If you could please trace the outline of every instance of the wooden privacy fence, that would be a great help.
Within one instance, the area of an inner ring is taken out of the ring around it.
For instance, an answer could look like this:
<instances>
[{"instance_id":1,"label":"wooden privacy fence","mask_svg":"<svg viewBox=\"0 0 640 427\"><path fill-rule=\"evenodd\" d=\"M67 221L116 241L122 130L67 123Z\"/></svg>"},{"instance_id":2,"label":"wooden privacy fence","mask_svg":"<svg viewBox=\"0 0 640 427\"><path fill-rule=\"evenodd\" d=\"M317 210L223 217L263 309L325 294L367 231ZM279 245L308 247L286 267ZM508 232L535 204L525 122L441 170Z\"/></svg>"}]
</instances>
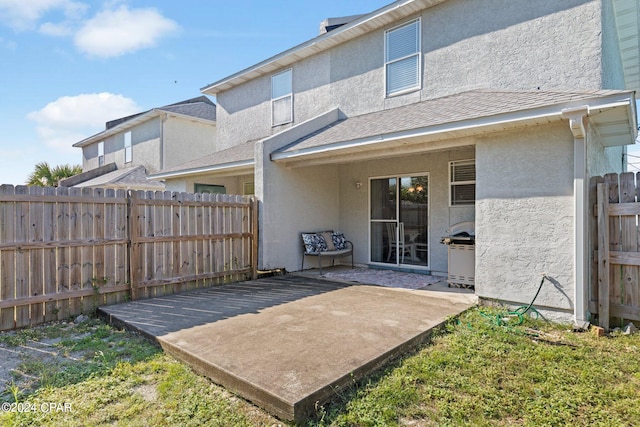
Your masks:
<instances>
[{"instance_id":1,"label":"wooden privacy fence","mask_svg":"<svg viewBox=\"0 0 640 427\"><path fill-rule=\"evenodd\" d=\"M591 182L591 197L596 199L595 226L593 230L591 241L594 248L594 260L592 272L591 300L590 309L592 313L598 313L599 325L608 330L611 319L630 320L640 321L640 247L639 243L640 229L639 225L640 213L640 174L624 173L619 176L615 174L608 174L603 177L593 178Z\"/></svg>"},{"instance_id":2,"label":"wooden privacy fence","mask_svg":"<svg viewBox=\"0 0 640 427\"><path fill-rule=\"evenodd\" d=\"M117 303L126 300L156 296L255 277L257 261L257 206L253 198L243 196L93 189L53 188L1 185L0 190L0 331L36 324L89 312L101 305Z\"/></svg>"}]
</instances>

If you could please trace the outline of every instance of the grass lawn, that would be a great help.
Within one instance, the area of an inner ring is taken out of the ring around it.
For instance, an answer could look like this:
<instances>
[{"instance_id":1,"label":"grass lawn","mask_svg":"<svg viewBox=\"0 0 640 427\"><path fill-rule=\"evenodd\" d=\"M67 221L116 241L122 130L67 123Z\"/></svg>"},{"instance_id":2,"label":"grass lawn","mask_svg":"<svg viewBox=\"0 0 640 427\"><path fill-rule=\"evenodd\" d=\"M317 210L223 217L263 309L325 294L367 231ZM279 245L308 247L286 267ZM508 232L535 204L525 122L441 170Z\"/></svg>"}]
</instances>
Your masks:
<instances>
[{"instance_id":1,"label":"grass lawn","mask_svg":"<svg viewBox=\"0 0 640 427\"><path fill-rule=\"evenodd\" d=\"M497 326L477 308L451 322L434 336L430 344L342 394L333 402L318 409L317 418L308 425L383 426L403 425L414 426L470 425L487 426L527 425L532 426L580 425L631 426L640 424L640 334L628 336L620 334L599 338L590 333L572 333L567 326L528 320L523 325L508 327ZM117 425L127 426L286 425L258 408L200 377L135 335L113 329L93 319L89 324L63 328L53 326L0 335L0 343L9 346L57 335L56 348L75 357L63 363L38 364L35 360L26 360L19 371L39 379L29 387L17 385L0 393L0 401L21 403L28 412L0 412L0 425L66 426ZM71 405L69 411L63 407L47 410L50 403Z\"/></svg>"}]
</instances>

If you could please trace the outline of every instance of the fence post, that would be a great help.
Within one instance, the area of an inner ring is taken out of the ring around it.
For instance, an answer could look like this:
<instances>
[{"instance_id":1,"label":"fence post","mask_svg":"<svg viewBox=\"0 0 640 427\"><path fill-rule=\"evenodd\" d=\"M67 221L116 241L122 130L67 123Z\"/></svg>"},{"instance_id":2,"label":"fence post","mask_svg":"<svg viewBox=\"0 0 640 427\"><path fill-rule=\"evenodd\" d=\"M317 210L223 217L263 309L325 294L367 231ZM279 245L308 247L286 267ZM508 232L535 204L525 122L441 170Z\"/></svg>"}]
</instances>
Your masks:
<instances>
[{"instance_id":1,"label":"fence post","mask_svg":"<svg viewBox=\"0 0 640 427\"><path fill-rule=\"evenodd\" d=\"M138 240L138 230L137 223L138 205L137 200L138 196L136 191L129 190L127 196L127 210L128 224L127 237L129 249L129 276L131 296L132 301L138 299L138 286L139 256L140 246Z\"/></svg>"},{"instance_id":2,"label":"fence post","mask_svg":"<svg viewBox=\"0 0 640 427\"><path fill-rule=\"evenodd\" d=\"M251 209L252 233L252 243L251 266L252 280L256 280L258 276L258 262L259 240L259 203L255 195L252 199Z\"/></svg>"},{"instance_id":3,"label":"fence post","mask_svg":"<svg viewBox=\"0 0 640 427\"><path fill-rule=\"evenodd\" d=\"M609 183L599 183L597 186L597 211L598 233L598 308L599 322L600 326L606 330L609 330L610 311L609 302L609 285L609 243Z\"/></svg>"}]
</instances>

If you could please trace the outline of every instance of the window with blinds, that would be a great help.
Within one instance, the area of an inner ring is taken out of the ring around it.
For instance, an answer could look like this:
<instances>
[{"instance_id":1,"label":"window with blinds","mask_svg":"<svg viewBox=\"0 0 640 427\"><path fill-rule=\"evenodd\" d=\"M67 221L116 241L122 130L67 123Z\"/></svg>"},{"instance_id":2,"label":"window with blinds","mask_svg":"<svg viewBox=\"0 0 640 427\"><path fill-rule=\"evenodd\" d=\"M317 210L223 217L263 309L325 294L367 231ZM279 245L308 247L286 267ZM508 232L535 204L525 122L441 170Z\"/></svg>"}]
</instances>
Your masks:
<instances>
[{"instance_id":1,"label":"window with blinds","mask_svg":"<svg viewBox=\"0 0 640 427\"><path fill-rule=\"evenodd\" d=\"M292 122L293 108L292 83L292 69L290 69L272 76L271 83L271 95L272 117L272 126L280 125Z\"/></svg>"},{"instance_id":2,"label":"window with blinds","mask_svg":"<svg viewBox=\"0 0 640 427\"><path fill-rule=\"evenodd\" d=\"M420 53L421 49L420 44L420 19L418 19L394 29L385 32L385 64L386 86L386 95L389 96L420 88L420 82L421 66Z\"/></svg>"},{"instance_id":3,"label":"window with blinds","mask_svg":"<svg viewBox=\"0 0 640 427\"><path fill-rule=\"evenodd\" d=\"M472 205L475 204L476 188L476 177L475 160L466 160L464 161L458 161L450 162L450 206Z\"/></svg>"}]
</instances>

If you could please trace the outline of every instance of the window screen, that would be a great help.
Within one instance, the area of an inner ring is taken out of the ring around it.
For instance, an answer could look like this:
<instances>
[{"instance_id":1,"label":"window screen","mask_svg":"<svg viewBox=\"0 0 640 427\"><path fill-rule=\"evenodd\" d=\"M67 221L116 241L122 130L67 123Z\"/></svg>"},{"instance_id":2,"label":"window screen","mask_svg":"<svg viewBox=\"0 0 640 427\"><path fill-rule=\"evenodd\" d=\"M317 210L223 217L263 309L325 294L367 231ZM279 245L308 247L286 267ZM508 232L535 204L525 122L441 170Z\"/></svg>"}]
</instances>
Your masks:
<instances>
[{"instance_id":1,"label":"window screen","mask_svg":"<svg viewBox=\"0 0 640 427\"><path fill-rule=\"evenodd\" d=\"M386 82L386 95L392 95L407 90L420 88L420 20L416 20L395 29L385 32L385 60Z\"/></svg>"},{"instance_id":2,"label":"window screen","mask_svg":"<svg viewBox=\"0 0 640 427\"><path fill-rule=\"evenodd\" d=\"M450 202L451 206L466 205L471 205L475 204L476 188L476 177L475 160L464 161L450 162Z\"/></svg>"}]
</instances>

